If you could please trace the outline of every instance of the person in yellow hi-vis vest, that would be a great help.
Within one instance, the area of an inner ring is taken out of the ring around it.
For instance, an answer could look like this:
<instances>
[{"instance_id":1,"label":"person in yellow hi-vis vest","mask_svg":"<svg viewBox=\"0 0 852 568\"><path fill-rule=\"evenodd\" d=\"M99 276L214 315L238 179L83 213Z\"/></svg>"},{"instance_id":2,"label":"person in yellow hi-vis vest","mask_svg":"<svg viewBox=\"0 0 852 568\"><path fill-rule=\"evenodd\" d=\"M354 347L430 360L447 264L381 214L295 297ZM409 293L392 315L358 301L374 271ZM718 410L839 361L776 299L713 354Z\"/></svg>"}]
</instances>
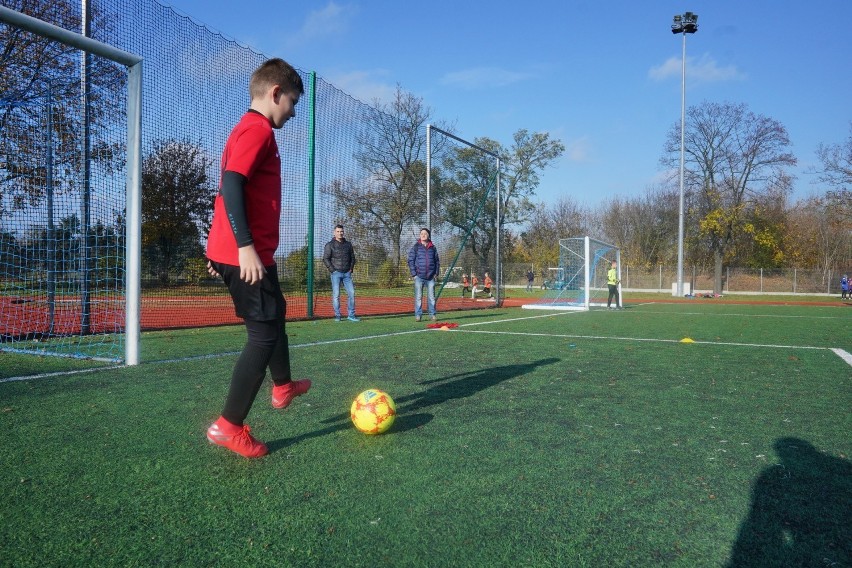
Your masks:
<instances>
[{"instance_id":1,"label":"person in yellow hi-vis vest","mask_svg":"<svg viewBox=\"0 0 852 568\"><path fill-rule=\"evenodd\" d=\"M609 292L607 307L611 309L619 309L621 304L619 299L618 286L619 282L617 271L617 263L613 261L607 275L607 280ZM612 304L613 298L615 301L615 305L613 308Z\"/></svg>"}]
</instances>

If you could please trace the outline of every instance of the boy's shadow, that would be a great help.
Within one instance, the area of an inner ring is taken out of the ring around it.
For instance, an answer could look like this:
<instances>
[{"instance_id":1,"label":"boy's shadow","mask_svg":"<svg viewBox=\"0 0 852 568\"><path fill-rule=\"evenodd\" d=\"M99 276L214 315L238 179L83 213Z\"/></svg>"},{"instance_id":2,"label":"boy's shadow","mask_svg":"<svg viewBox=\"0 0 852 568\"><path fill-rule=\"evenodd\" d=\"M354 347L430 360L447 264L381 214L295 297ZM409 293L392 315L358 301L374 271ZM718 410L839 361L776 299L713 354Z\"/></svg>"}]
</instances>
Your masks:
<instances>
[{"instance_id":1,"label":"boy's shadow","mask_svg":"<svg viewBox=\"0 0 852 568\"><path fill-rule=\"evenodd\" d=\"M433 419L433 415L428 413L417 413L417 411L444 403L450 400L465 398L505 381L528 373L540 366L558 363L558 358L547 358L536 361L522 364L500 366L482 370L455 374L436 379L421 381L419 385L430 385L427 389L421 392L396 398L397 417L389 433L400 433L421 427ZM273 441L267 444L271 452L304 440L329 434L351 428L349 413L341 413L320 421L330 426L292 438Z\"/></svg>"},{"instance_id":2,"label":"boy's shadow","mask_svg":"<svg viewBox=\"0 0 852 568\"><path fill-rule=\"evenodd\" d=\"M765 469L755 481L749 515L741 525L737 540L733 546L728 568L783 566L852 566L852 464L847 460L825 455L804 440L790 437L778 439L774 446L781 462Z\"/></svg>"},{"instance_id":3,"label":"boy's shadow","mask_svg":"<svg viewBox=\"0 0 852 568\"><path fill-rule=\"evenodd\" d=\"M528 373L540 366L554 364L560 360L556 358L548 358L522 364L498 366L488 369L456 374L437 379L422 381L417 384L426 385L431 385L424 391L399 398L396 402L405 412L409 412L441 404L450 400L465 398L505 381Z\"/></svg>"}]
</instances>

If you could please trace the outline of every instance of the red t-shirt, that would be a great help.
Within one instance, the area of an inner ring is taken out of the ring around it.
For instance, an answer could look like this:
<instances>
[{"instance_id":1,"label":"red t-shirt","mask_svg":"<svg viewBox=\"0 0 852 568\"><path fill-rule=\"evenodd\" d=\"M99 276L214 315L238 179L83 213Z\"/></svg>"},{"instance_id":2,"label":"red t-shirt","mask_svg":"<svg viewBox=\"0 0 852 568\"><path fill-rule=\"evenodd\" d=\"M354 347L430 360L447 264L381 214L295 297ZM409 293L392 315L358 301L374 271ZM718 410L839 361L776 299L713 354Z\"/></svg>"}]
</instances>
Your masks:
<instances>
[{"instance_id":1,"label":"red t-shirt","mask_svg":"<svg viewBox=\"0 0 852 568\"><path fill-rule=\"evenodd\" d=\"M274 264L273 256L279 244L279 230L282 186L281 171L281 162L271 123L265 116L253 111L248 111L232 131L223 150L221 172L229 171L241 174L248 179L244 189L245 210L254 245L262 263L266 266ZM235 266L239 266L238 251L235 236L228 220L223 198L220 193L215 199L213 220L207 243L207 257L214 261Z\"/></svg>"}]
</instances>

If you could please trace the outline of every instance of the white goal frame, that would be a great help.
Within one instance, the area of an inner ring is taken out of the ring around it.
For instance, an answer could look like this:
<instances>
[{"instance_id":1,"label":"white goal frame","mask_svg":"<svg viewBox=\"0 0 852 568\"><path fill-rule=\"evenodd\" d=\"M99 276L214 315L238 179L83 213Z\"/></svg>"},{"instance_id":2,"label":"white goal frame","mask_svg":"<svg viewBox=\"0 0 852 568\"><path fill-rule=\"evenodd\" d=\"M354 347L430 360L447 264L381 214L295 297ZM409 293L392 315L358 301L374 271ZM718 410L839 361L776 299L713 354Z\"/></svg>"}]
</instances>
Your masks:
<instances>
[{"instance_id":1,"label":"white goal frame","mask_svg":"<svg viewBox=\"0 0 852 568\"><path fill-rule=\"evenodd\" d=\"M616 265L618 284L618 307L622 307L621 288L621 270L620 249L614 245L587 236L559 240L560 260L558 268L549 268L557 274L557 279L549 284L552 286L541 301L521 306L526 309L586 311L593 307L606 307L606 303L595 297L597 292L599 298L604 292L608 295L608 287L606 283L606 270L614 259Z\"/></svg>"},{"instance_id":2,"label":"white goal frame","mask_svg":"<svg viewBox=\"0 0 852 568\"><path fill-rule=\"evenodd\" d=\"M5 7L0 6L0 20L8 24L127 66L127 141L126 225L125 318L125 342L124 365L135 365L139 364L139 347L141 332L141 146L142 116L141 111L142 95L143 57L116 48L112 46Z\"/></svg>"}]
</instances>

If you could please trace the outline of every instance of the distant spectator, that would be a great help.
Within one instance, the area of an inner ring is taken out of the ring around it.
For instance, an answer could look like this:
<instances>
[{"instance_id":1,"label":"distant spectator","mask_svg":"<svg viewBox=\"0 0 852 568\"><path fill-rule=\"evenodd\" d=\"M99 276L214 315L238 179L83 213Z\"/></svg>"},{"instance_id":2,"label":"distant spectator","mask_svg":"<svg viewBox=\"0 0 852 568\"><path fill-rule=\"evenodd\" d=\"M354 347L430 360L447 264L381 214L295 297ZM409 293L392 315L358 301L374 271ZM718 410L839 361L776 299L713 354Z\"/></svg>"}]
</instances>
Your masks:
<instances>
[{"instance_id":1,"label":"distant spectator","mask_svg":"<svg viewBox=\"0 0 852 568\"><path fill-rule=\"evenodd\" d=\"M530 270L528 270L526 275L527 279L527 285L526 290L527 292L531 292L534 280L534 274L531 268Z\"/></svg>"},{"instance_id":2,"label":"distant spectator","mask_svg":"<svg viewBox=\"0 0 852 568\"><path fill-rule=\"evenodd\" d=\"M462 279L462 285L463 287L461 293L461 295L464 299L465 293L470 291L470 282L469 278L467 274L463 274Z\"/></svg>"},{"instance_id":3,"label":"distant spectator","mask_svg":"<svg viewBox=\"0 0 852 568\"><path fill-rule=\"evenodd\" d=\"M356 260L353 245L344 236L344 227L338 223L334 230L334 237L325 245L323 255L323 263L330 272L332 288L332 305L336 321L341 321L340 302L340 284L343 283L347 296L347 310L348 320L354 322L360 321L355 314L355 293L352 274Z\"/></svg>"},{"instance_id":4,"label":"distant spectator","mask_svg":"<svg viewBox=\"0 0 852 568\"><path fill-rule=\"evenodd\" d=\"M436 320L435 280L439 271L440 263L438 252L431 239L431 233L429 229L423 227L420 232L420 238L409 251L408 264L411 275L414 279L415 295L415 321L421 321L422 313L422 295L424 283L427 287L428 309L431 320Z\"/></svg>"},{"instance_id":5,"label":"distant spectator","mask_svg":"<svg viewBox=\"0 0 852 568\"><path fill-rule=\"evenodd\" d=\"M840 282L841 284L841 299L845 300L848 298L852 298L852 294L850 294L850 283L848 275L844 274L841 278Z\"/></svg>"}]
</instances>

